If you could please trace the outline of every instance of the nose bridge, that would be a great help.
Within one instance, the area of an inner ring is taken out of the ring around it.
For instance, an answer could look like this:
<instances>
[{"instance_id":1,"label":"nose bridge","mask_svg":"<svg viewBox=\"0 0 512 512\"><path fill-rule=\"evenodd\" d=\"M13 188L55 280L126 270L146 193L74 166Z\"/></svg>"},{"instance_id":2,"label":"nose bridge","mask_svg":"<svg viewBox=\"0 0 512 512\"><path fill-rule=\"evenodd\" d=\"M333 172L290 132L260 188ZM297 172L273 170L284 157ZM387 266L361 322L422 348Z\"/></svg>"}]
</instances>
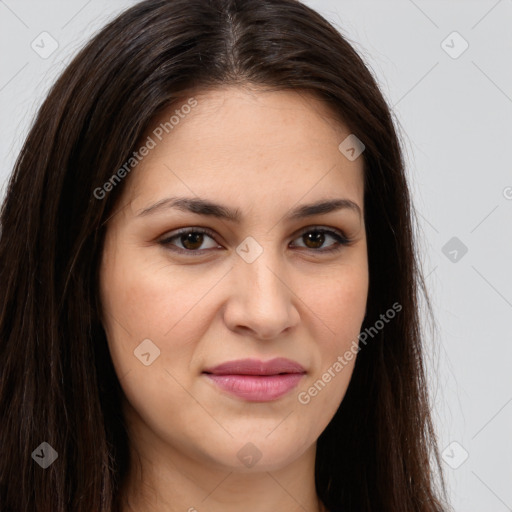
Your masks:
<instances>
[{"instance_id":1,"label":"nose bridge","mask_svg":"<svg viewBox=\"0 0 512 512\"><path fill-rule=\"evenodd\" d=\"M253 239L244 241L237 249L240 259L236 265L242 285L246 283L250 292L248 295L258 307L265 306L276 300L281 301L285 300L288 295L286 292L286 288L283 283L283 277L278 274L284 274L284 267L277 249L273 248L269 240L264 246Z\"/></svg>"},{"instance_id":2,"label":"nose bridge","mask_svg":"<svg viewBox=\"0 0 512 512\"><path fill-rule=\"evenodd\" d=\"M286 283L285 266L278 248L272 248L270 241L264 244L248 237L237 249L238 256L234 268L234 281L233 296L236 304L231 304L229 321L239 327L243 326L248 327L264 338L272 337L293 324L298 319L298 313L294 312L292 301L292 294Z\"/></svg>"}]
</instances>

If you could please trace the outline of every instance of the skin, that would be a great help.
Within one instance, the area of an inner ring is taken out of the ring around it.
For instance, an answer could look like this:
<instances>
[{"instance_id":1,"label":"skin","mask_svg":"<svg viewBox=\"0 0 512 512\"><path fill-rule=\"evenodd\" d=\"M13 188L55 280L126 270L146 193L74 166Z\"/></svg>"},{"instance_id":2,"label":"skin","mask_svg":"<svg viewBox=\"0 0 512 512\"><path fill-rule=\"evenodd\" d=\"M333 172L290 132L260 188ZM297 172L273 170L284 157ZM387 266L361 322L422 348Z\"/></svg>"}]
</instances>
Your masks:
<instances>
[{"instance_id":1,"label":"skin","mask_svg":"<svg viewBox=\"0 0 512 512\"><path fill-rule=\"evenodd\" d=\"M129 432L133 461L123 493L123 512L203 511L218 512L286 510L292 512L325 510L315 492L314 475L316 441L334 415L348 387L356 358L352 359L307 404L299 403L298 394L308 390L356 340L365 314L368 286L368 267L363 205L363 156L350 162L337 147L351 132L335 118L326 105L308 94L292 91L270 92L255 88L226 87L193 93L198 103L127 176L118 208L108 224L100 271L100 286L103 322L114 366L125 395L123 408ZM281 398L267 402L250 402L222 391L202 373L204 369L227 361L249 357L265 360L283 356L299 362L307 371L297 387ZM241 211L243 221L238 223L169 208L150 215L137 215L144 209L169 196L202 197ZM296 206L330 198L346 198L359 205L360 212L348 208L299 220L285 221L284 216ZM314 226L340 231L352 241L331 254L321 251L339 244L329 233L321 241L307 241ZM165 246L160 243L180 228L210 228L216 236L205 235L193 244L178 235ZM145 338L159 348L161 354L147 367L133 353ZM250 264L235 251L250 236L264 251ZM250 468L236 454L249 442L248 452L261 453L261 458ZM164 121L193 94L155 120L152 129ZM203 252L201 256L171 252L188 247Z\"/></svg>"}]
</instances>

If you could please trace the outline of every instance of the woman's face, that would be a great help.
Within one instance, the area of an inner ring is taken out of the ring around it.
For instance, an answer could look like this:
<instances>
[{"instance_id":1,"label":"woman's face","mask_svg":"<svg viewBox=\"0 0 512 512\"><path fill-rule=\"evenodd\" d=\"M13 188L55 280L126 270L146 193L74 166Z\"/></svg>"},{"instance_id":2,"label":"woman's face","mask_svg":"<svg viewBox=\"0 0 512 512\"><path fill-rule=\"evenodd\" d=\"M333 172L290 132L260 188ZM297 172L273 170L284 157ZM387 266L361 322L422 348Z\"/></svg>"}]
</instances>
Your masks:
<instances>
[{"instance_id":1,"label":"woman's face","mask_svg":"<svg viewBox=\"0 0 512 512\"><path fill-rule=\"evenodd\" d=\"M139 151L140 162L130 171L116 214L109 220L100 273L103 321L114 366L127 400L124 404L130 430L146 457L165 452L232 471L269 470L283 467L311 449L335 413L347 389L355 361L345 353L357 353L357 338L365 313L368 285L367 249L363 213L363 157L349 159L337 148L351 132L333 118L325 105L311 96L294 92L267 92L237 88L222 88L193 95L164 113L145 136L146 151ZM338 208L312 208L308 205L337 200ZM190 234L176 234L179 228L187 228ZM267 364L280 357L290 361ZM234 362L249 359L248 364Z\"/></svg>"}]
</instances>

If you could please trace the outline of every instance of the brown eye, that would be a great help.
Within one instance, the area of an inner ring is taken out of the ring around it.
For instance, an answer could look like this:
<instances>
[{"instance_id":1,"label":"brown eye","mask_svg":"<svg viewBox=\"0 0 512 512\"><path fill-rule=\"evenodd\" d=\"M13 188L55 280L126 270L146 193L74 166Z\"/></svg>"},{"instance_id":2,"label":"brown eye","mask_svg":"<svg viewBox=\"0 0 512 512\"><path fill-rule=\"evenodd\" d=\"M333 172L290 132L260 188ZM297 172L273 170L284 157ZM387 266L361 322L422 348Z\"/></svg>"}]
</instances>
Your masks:
<instances>
[{"instance_id":1,"label":"brown eye","mask_svg":"<svg viewBox=\"0 0 512 512\"><path fill-rule=\"evenodd\" d=\"M204 237L204 233L193 232L180 235L180 240L182 244L186 249L193 250L199 249L203 242Z\"/></svg>"},{"instance_id":2,"label":"brown eye","mask_svg":"<svg viewBox=\"0 0 512 512\"><path fill-rule=\"evenodd\" d=\"M315 249L320 248L323 244L325 240L325 234L317 231L313 232L309 232L303 235L303 239L305 240L305 243L308 248Z\"/></svg>"},{"instance_id":3,"label":"brown eye","mask_svg":"<svg viewBox=\"0 0 512 512\"><path fill-rule=\"evenodd\" d=\"M339 250L345 245L347 245L351 242L344 235L336 231L320 228L308 228L308 230L303 232L298 238L304 241L304 247L315 252L324 253ZM329 237L335 240L335 243L329 245L327 249L320 249Z\"/></svg>"},{"instance_id":4,"label":"brown eye","mask_svg":"<svg viewBox=\"0 0 512 512\"><path fill-rule=\"evenodd\" d=\"M209 249L222 248L215 241L213 233L203 228L183 228L167 237L159 243L172 251L189 255L200 255ZM323 228L309 228L301 233L296 240L302 240L304 245L298 245L298 246L310 251L318 253L327 253L339 250L351 242L340 232ZM322 250L322 247L330 238L335 241ZM208 241L210 239L210 246L203 247Z\"/></svg>"},{"instance_id":5,"label":"brown eye","mask_svg":"<svg viewBox=\"0 0 512 512\"><path fill-rule=\"evenodd\" d=\"M219 247L215 242L211 233L203 228L186 228L174 233L159 242L171 250L178 252L200 253L204 250ZM206 243L207 239L211 239L210 246L201 247Z\"/></svg>"}]
</instances>

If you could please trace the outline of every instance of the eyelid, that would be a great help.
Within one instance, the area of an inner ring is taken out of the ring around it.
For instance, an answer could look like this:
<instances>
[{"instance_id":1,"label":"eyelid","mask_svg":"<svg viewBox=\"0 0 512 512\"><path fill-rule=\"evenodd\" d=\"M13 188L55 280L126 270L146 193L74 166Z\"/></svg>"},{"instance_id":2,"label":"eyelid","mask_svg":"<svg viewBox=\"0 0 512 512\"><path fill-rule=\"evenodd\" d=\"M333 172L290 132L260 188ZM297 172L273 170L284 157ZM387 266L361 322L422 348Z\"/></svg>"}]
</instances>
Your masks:
<instances>
[{"instance_id":1,"label":"eyelid","mask_svg":"<svg viewBox=\"0 0 512 512\"><path fill-rule=\"evenodd\" d=\"M320 225L311 225L303 228L294 234L292 241L306 233L314 231L326 234L336 239L336 243L332 245L330 249L312 249L305 247L301 247L301 249L311 253L316 253L323 254L334 253L342 248L351 244L353 240L345 235L341 229ZM171 245L170 241L184 234L192 233L202 233L207 235L217 243L216 238L217 234L209 228L196 226L189 226L177 229L171 232L158 242L166 248ZM167 249L179 254L196 255L201 255L212 250L211 249L185 250L179 247L173 246L173 249Z\"/></svg>"},{"instance_id":2,"label":"eyelid","mask_svg":"<svg viewBox=\"0 0 512 512\"><path fill-rule=\"evenodd\" d=\"M165 235L163 239L159 240L160 245L161 244L165 246L171 245L170 240L174 239L180 236L180 235L187 234L192 232L203 233L207 235L211 238L218 244L216 238L217 234L212 230L208 228L204 227L194 226L187 226L189 227L180 228L169 233ZM185 251L177 246L175 252L179 252L181 251L190 254L196 253L200 254L211 249L204 249L193 251L189 250Z\"/></svg>"},{"instance_id":3,"label":"eyelid","mask_svg":"<svg viewBox=\"0 0 512 512\"><path fill-rule=\"evenodd\" d=\"M308 232L313 231L337 234L341 238L348 242L350 240L341 229L322 225L310 225L312 226L307 226L298 231L294 236L294 239Z\"/></svg>"}]
</instances>

